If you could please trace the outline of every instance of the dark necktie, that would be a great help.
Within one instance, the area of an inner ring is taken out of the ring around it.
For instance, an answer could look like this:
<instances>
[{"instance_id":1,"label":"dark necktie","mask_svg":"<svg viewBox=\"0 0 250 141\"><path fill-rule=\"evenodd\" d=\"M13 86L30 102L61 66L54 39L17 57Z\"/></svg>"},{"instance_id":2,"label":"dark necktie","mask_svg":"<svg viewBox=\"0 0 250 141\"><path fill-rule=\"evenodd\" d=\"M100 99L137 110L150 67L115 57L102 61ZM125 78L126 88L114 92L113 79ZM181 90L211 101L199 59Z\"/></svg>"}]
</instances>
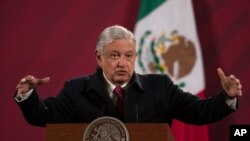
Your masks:
<instances>
[{"instance_id":1,"label":"dark necktie","mask_svg":"<svg viewBox=\"0 0 250 141\"><path fill-rule=\"evenodd\" d=\"M119 85L117 85L113 91L114 94L117 95L117 99L116 106L117 110L122 117L124 116L124 100L125 90Z\"/></svg>"}]
</instances>

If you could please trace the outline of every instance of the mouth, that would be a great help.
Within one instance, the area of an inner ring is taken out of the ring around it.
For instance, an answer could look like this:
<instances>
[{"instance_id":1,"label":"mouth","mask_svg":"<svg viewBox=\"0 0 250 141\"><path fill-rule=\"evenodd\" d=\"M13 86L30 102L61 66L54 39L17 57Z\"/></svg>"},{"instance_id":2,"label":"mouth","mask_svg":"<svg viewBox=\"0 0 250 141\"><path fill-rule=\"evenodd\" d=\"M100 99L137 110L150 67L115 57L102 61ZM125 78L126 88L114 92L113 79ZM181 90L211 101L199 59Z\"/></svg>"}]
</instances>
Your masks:
<instances>
[{"instance_id":1,"label":"mouth","mask_svg":"<svg viewBox=\"0 0 250 141\"><path fill-rule=\"evenodd\" d=\"M116 71L116 74L119 76L123 76L127 74L127 71L119 70L120 71Z\"/></svg>"}]
</instances>

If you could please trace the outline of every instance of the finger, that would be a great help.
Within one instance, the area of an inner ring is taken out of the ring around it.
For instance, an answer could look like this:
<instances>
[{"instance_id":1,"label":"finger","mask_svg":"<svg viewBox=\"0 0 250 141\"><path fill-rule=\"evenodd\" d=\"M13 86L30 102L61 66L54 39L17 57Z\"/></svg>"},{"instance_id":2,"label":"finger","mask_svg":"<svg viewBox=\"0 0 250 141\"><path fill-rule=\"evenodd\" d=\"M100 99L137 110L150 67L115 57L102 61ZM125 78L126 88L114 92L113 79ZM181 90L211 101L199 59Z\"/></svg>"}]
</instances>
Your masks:
<instances>
[{"instance_id":1,"label":"finger","mask_svg":"<svg viewBox=\"0 0 250 141\"><path fill-rule=\"evenodd\" d=\"M27 79L23 78L19 81L22 83L26 82L26 80Z\"/></svg>"},{"instance_id":2,"label":"finger","mask_svg":"<svg viewBox=\"0 0 250 141\"><path fill-rule=\"evenodd\" d=\"M240 80L233 75L231 75L227 78L231 81L229 82L236 85L238 85L240 84Z\"/></svg>"},{"instance_id":3,"label":"finger","mask_svg":"<svg viewBox=\"0 0 250 141\"><path fill-rule=\"evenodd\" d=\"M240 88L239 96L242 96L242 90Z\"/></svg>"},{"instance_id":4,"label":"finger","mask_svg":"<svg viewBox=\"0 0 250 141\"><path fill-rule=\"evenodd\" d=\"M17 89L17 95L18 95L22 93L21 89Z\"/></svg>"},{"instance_id":5,"label":"finger","mask_svg":"<svg viewBox=\"0 0 250 141\"><path fill-rule=\"evenodd\" d=\"M23 87L24 84L18 83L16 87L16 89L18 89L22 87Z\"/></svg>"},{"instance_id":6,"label":"finger","mask_svg":"<svg viewBox=\"0 0 250 141\"><path fill-rule=\"evenodd\" d=\"M240 83L238 86L238 89L242 89L242 85Z\"/></svg>"},{"instance_id":7,"label":"finger","mask_svg":"<svg viewBox=\"0 0 250 141\"><path fill-rule=\"evenodd\" d=\"M242 91L240 91L239 94L239 96L242 96Z\"/></svg>"},{"instance_id":8,"label":"finger","mask_svg":"<svg viewBox=\"0 0 250 141\"><path fill-rule=\"evenodd\" d=\"M236 90L237 88L237 96L242 96L242 85L240 84L238 84Z\"/></svg>"},{"instance_id":9,"label":"finger","mask_svg":"<svg viewBox=\"0 0 250 141\"><path fill-rule=\"evenodd\" d=\"M228 78L232 80L236 80L237 78L233 75L231 74Z\"/></svg>"},{"instance_id":10,"label":"finger","mask_svg":"<svg viewBox=\"0 0 250 141\"><path fill-rule=\"evenodd\" d=\"M23 84L26 83L27 83L33 80L35 78L33 76L29 75L25 76L25 77L21 79L19 83Z\"/></svg>"},{"instance_id":11,"label":"finger","mask_svg":"<svg viewBox=\"0 0 250 141\"><path fill-rule=\"evenodd\" d=\"M239 85L240 81L240 80L236 78L235 80L237 84L238 83Z\"/></svg>"},{"instance_id":12,"label":"finger","mask_svg":"<svg viewBox=\"0 0 250 141\"><path fill-rule=\"evenodd\" d=\"M24 93L22 89L17 89L17 95L23 94Z\"/></svg>"},{"instance_id":13,"label":"finger","mask_svg":"<svg viewBox=\"0 0 250 141\"><path fill-rule=\"evenodd\" d=\"M221 80L225 80L226 78L226 77L222 69L221 68L217 68L217 71L219 76Z\"/></svg>"},{"instance_id":14,"label":"finger","mask_svg":"<svg viewBox=\"0 0 250 141\"><path fill-rule=\"evenodd\" d=\"M237 86L236 77L235 76L231 74L232 75L230 75L227 77L225 78L228 80L228 84L236 84Z\"/></svg>"},{"instance_id":15,"label":"finger","mask_svg":"<svg viewBox=\"0 0 250 141\"><path fill-rule=\"evenodd\" d=\"M22 86L19 82L16 87L16 89L20 89Z\"/></svg>"},{"instance_id":16,"label":"finger","mask_svg":"<svg viewBox=\"0 0 250 141\"><path fill-rule=\"evenodd\" d=\"M237 86L240 85L240 80L239 79L235 79L235 83Z\"/></svg>"},{"instance_id":17,"label":"finger","mask_svg":"<svg viewBox=\"0 0 250 141\"><path fill-rule=\"evenodd\" d=\"M242 91L243 90L239 89L237 91L237 96L242 96Z\"/></svg>"},{"instance_id":18,"label":"finger","mask_svg":"<svg viewBox=\"0 0 250 141\"><path fill-rule=\"evenodd\" d=\"M27 76L22 79L21 80L20 84L22 85L26 85L30 90L30 88L34 88L36 85L36 83L37 79L33 76L29 75Z\"/></svg>"},{"instance_id":19,"label":"finger","mask_svg":"<svg viewBox=\"0 0 250 141\"><path fill-rule=\"evenodd\" d=\"M29 75L25 77L26 81L30 81L34 79L34 76L30 75Z\"/></svg>"},{"instance_id":20,"label":"finger","mask_svg":"<svg viewBox=\"0 0 250 141\"><path fill-rule=\"evenodd\" d=\"M28 92L30 89L29 85L27 84L23 85L18 85L17 88L17 94L22 94Z\"/></svg>"},{"instance_id":21,"label":"finger","mask_svg":"<svg viewBox=\"0 0 250 141\"><path fill-rule=\"evenodd\" d=\"M27 82L26 78L22 78L19 82L19 84L23 84L27 83Z\"/></svg>"}]
</instances>

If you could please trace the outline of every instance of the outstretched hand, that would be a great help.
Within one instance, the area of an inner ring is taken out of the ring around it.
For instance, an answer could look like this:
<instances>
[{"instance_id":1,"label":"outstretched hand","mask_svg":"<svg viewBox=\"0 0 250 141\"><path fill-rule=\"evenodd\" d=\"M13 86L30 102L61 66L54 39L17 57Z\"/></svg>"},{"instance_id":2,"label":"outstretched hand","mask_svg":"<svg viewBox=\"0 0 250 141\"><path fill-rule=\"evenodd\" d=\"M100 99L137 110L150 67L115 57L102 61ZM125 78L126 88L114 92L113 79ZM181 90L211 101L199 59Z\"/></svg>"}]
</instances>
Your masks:
<instances>
[{"instance_id":1,"label":"outstretched hand","mask_svg":"<svg viewBox=\"0 0 250 141\"><path fill-rule=\"evenodd\" d=\"M17 94L22 94L27 92L31 89L35 88L40 85L44 84L50 81L50 79L51 78L47 77L40 79L34 77L34 76L29 75L27 76L26 76L20 80L16 87L17 91Z\"/></svg>"},{"instance_id":2,"label":"outstretched hand","mask_svg":"<svg viewBox=\"0 0 250 141\"><path fill-rule=\"evenodd\" d=\"M231 74L230 76L226 76L221 68L218 68L217 71L221 81L222 86L225 91L229 97L233 98L235 97L242 96L242 89L241 91L242 86L239 79L235 77L235 76Z\"/></svg>"}]
</instances>

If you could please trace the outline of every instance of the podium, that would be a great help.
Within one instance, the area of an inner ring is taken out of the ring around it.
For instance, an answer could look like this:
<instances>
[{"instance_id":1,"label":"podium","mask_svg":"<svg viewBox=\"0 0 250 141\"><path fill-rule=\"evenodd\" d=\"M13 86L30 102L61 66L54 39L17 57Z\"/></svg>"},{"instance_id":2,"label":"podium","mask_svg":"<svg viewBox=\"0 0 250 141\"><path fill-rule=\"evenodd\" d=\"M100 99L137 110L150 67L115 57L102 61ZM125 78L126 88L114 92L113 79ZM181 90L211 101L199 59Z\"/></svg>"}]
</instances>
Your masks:
<instances>
[{"instance_id":1,"label":"podium","mask_svg":"<svg viewBox=\"0 0 250 141\"><path fill-rule=\"evenodd\" d=\"M128 130L130 138L130 141L174 141L174 139L171 130L168 125L169 124L161 124L155 123L157 124L147 123L143 124L139 123L128 123L130 124L125 124L125 125ZM46 131L46 141L83 141L83 136L84 132L88 125L88 124L81 123L79 124L47 124Z\"/></svg>"}]
</instances>

